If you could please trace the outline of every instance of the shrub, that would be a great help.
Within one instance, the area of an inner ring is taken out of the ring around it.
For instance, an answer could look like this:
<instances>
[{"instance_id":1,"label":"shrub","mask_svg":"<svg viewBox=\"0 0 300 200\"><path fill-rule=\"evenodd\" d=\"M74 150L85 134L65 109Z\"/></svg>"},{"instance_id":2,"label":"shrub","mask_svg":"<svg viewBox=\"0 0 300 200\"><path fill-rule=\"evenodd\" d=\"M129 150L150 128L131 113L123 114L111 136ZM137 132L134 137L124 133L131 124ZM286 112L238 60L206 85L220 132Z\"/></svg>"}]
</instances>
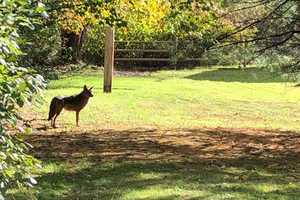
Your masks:
<instances>
[{"instance_id":1,"label":"shrub","mask_svg":"<svg viewBox=\"0 0 300 200\"><path fill-rule=\"evenodd\" d=\"M28 103L33 102L35 94L40 93L45 86L44 80L42 76L35 74L32 70L20 66L20 56L24 55L19 46L22 41L19 34L21 29L30 28L34 28L30 20L33 13L42 12L42 6L40 3L34 11L32 4L26 0L6 0L1 3L0 22L1 20L0 37L0 178L0 198L5 195L7 189L18 186L30 186L36 183L32 174L33 170L38 164L37 160L27 153L27 149L31 146L24 141L24 136L30 132L30 129L18 124L17 121L21 118L18 113L18 109ZM14 130L14 135L7 130Z\"/></svg>"}]
</instances>

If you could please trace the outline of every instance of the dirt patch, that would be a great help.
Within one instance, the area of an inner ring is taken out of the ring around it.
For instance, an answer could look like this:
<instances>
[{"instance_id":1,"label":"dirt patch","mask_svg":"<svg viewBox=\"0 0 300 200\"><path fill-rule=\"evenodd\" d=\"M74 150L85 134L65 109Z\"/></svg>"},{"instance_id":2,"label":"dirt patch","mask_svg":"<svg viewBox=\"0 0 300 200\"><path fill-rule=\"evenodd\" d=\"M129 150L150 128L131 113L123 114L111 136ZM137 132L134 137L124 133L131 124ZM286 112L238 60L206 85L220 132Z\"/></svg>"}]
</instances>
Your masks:
<instances>
[{"instance_id":1,"label":"dirt patch","mask_svg":"<svg viewBox=\"0 0 300 200\"><path fill-rule=\"evenodd\" d=\"M27 141L34 146L33 153L38 157L42 159L52 158L57 159L73 159L88 158L100 160L128 160L137 161L141 160L150 161L174 161L232 163L243 162L247 160L281 165L285 163L289 160L299 160L300 156L300 135L294 132L271 130L247 129L233 129L219 128L211 129L207 128L191 129L173 129L169 130L149 129L128 129L118 130L108 129L84 130L77 128L72 130L54 129L44 129L36 127L34 132Z\"/></svg>"},{"instance_id":2,"label":"dirt patch","mask_svg":"<svg viewBox=\"0 0 300 200\"><path fill-rule=\"evenodd\" d=\"M126 76L130 77L135 76L150 76L151 74L151 72L143 71L114 71L114 75L117 76Z\"/></svg>"}]
</instances>

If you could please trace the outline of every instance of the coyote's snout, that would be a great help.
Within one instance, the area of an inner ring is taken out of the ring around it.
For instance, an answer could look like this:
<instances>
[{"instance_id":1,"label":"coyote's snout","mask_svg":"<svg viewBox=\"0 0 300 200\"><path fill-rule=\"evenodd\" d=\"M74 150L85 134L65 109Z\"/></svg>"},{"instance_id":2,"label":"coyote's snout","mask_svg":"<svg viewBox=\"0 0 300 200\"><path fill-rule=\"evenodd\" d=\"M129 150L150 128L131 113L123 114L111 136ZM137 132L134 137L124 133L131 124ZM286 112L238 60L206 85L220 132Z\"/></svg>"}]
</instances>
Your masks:
<instances>
[{"instance_id":1,"label":"coyote's snout","mask_svg":"<svg viewBox=\"0 0 300 200\"><path fill-rule=\"evenodd\" d=\"M57 118L63 109L70 111L75 111L76 113L76 125L78 126L79 117L79 113L87 104L90 97L93 97L92 91L91 91L93 87L92 86L89 90L86 85L85 85L82 92L76 95L70 96L66 96L60 97L62 96L55 97L52 99L49 112L48 121L51 120L51 126L55 128L56 127L55 123Z\"/></svg>"}]
</instances>

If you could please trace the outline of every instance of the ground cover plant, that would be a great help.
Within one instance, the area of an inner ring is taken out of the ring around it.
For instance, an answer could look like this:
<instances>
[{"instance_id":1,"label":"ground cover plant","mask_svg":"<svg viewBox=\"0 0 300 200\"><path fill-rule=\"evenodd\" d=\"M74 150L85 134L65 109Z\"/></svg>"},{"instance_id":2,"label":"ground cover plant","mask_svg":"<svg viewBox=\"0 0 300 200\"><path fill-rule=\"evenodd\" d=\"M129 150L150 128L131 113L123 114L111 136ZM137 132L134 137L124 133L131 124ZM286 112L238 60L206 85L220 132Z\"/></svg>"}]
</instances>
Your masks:
<instances>
[{"instance_id":1,"label":"ground cover plant","mask_svg":"<svg viewBox=\"0 0 300 200\"><path fill-rule=\"evenodd\" d=\"M298 199L300 189L299 178L299 115L299 89L279 75L254 67L241 70L235 68L214 67L188 70L130 74L117 72L114 80L113 91L110 95L102 93L102 77L100 71L85 70L75 73L62 76L60 80L50 82L46 93L44 106L35 110L34 114L26 114L28 110L23 111L27 119L31 121L33 133L27 140L34 146L33 154L44 162L44 168L37 172L38 187L28 190L11 190L9 194L12 199L22 199L26 198L39 199ZM79 92L84 84L95 86L95 95L87 107L81 114L81 127L75 127L75 113L64 112L58 119L59 128L53 130L45 120L49 101L55 95L65 95Z\"/></svg>"}]
</instances>

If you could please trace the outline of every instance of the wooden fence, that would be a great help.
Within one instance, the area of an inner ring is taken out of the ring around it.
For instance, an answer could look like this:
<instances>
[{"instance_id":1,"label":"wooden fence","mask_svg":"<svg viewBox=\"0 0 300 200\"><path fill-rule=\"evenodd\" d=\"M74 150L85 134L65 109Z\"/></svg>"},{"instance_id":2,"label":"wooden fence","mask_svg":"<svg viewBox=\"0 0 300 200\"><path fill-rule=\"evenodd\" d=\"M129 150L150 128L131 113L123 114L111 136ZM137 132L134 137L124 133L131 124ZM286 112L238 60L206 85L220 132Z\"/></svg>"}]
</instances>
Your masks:
<instances>
[{"instance_id":1,"label":"wooden fence","mask_svg":"<svg viewBox=\"0 0 300 200\"><path fill-rule=\"evenodd\" d=\"M174 41L153 41L149 42L139 41L115 41L115 61L120 62L132 61L137 62L141 61L144 62L163 62L169 64L176 65L178 61L197 61L197 62L201 61L201 58L192 58L186 57L179 59L178 52L178 46L179 42L176 40Z\"/></svg>"},{"instance_id":2,"label":"wooden fence","mask_svg":"<svg viewBox=\"0 0 300 200\"><path fill-rule=\"evenodd\" d=\"M186 51L187 48L183 45L179 45L178 40L172 41L154 41L150 42L138 41L115 41L114 31L114 27L106 27L105 46L104 68L103 91L106 93L110 93L112 90L112 82L113 78L114 62L126 61L143 62L162 62L176 65L178 61L178 49L181 48L180 51ZM185 56L184 61L201 61L201 58L186 58ZM127 55L124 57L114 56L119 53ZM186 43L189 44L190 42Z\"/></svg>"}]
</instances>

